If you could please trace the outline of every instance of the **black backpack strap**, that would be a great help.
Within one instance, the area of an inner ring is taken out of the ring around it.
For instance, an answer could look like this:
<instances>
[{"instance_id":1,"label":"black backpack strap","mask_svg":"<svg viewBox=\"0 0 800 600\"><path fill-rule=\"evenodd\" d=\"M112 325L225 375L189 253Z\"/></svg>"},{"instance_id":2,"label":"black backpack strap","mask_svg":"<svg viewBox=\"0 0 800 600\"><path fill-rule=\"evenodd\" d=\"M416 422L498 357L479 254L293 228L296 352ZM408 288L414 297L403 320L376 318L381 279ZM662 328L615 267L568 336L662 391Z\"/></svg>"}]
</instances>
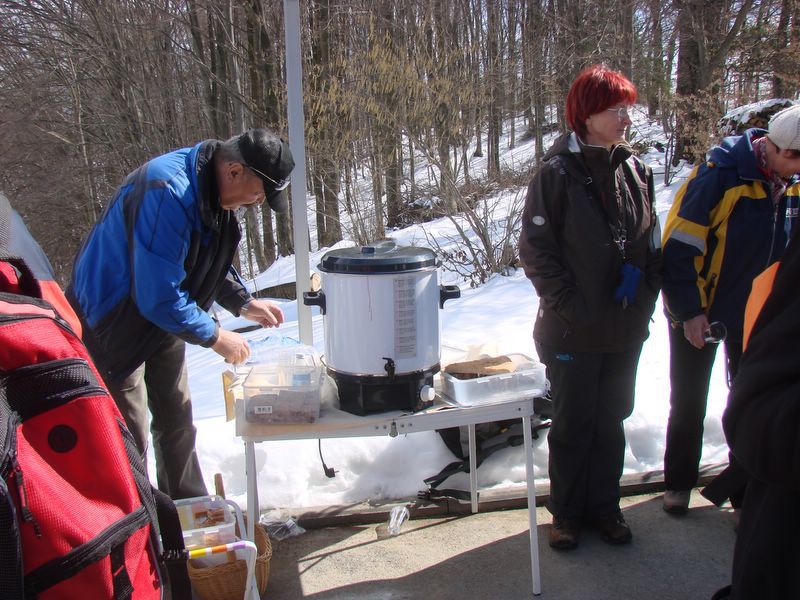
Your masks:
<instances>
[{"instance_id":1,"label":"black backpack strap","mask_svg":"<svg viewBox=\"0 0 800 600\"><path fill-rule=\"evenodd\" d=\"M3 597L12 600L22 600L24 596L22 556L20 534L17 523L17 516L14 503L10 497L10 492L4 480L0 478L0 527L4 531L0 538L0 584L3 590Z\"/></svg>"},{"instance_id":2,"label":"black backpack strap","mask_svg":"<svg viewBox=\"0 0 800 600\"><path fill-rule=\"evenodd\" d=\"M448 478L453 475L460 472L469 472L469 459L464 459L450 463L446 466L437 474L424 479L424 483L431 489L435 489Z\"/></svg>"},{"instance_id":3,"label":"black backpack strap","mask_svg":"<svg viewBox=\"0 0 800 600\"><path fill-rule=\"evenodd\" d=\"M432 501L445 498L452 498L463 501L471 500L469 492L452 489L440 489L436 487L453 475L460 472L471 472L471 462L469 457L449 464L437 474L423 480L429 489L418 493L419 498ZM480 446L476 452L476 468L480 466L483 460L498 450L513 445L520 445L523 440L522 436L513 436L503 441L486 448Z\"/></svg>"},{"instance_id":4,"label":"black backpack strap","mask_svg":"<svg viewBox=\"0 0 800 600\"><path fill-rule=\"evenodd\" d=\"M450 499L454 499L460 502L471 502L471 497L470 492L462 490L447 488L439 489L435 488L431 488L428 490L418 492L418 498L428 502L435 502ZM477 494L479 501L480 493Z\"/></svg>"},{"instance_id":5,"label":"black backpack strap","mask_svg":"<svg viewBox=\"0 0 800 600\"><path fill-rule=\"evenodd\" d=\"M172 499L160 490L153 487L152 491L156 502L156 507L163 546L163 560L169 580L173 600L191 600L192 596L191 587L187 568L188 552L185 548L182 531L177 509Z\"/></svg>"},{"instance_id":6,"label":"black backpack strap","mask_svg":"<svg viewBox=\"0 0 800 600\"><path fill-rule=\"evenodd\" d=\"M441 484L451 476L460 472L471 472L470 457L463 457L462 459L448 464L438 473L425 479L424 483L428 486L427 490L418 492L418 498L425 500L432 501L448 498L452 498L462 501L470 501L470 492L452 489L437 489ZM491 439L485 440L476 448L476 468L480 467L483 461L498 450L512 446L521 446L524 442L524 434L518 434L509 436L503 440L493 444ZM533 439L538 439L538 432L551 426L549 420L531 426L531 430ZM446 444L456 456L460 456L461 452L460 442L457 446L459 452L457 454L444 437L443 432L449 430L439 430ZM454 432L458 432L458 428L453 428Z\"/></svg>"},{"instance_id":7,"label":"black backpack strap","mask_svg":"<svg viewBox=\"0 0 800 600\"><path fill-rule=\"evenodd\" d=\"M13 600L21 600L24 596L23 570L21 544L17 513L15 505L6 482L6 476L10 474L11 453L16 450L16 433L17 419L13 414L7 401L5 383L0 379L0 531L4 532L0 536L0 588L4 597Z\"/></svg>"}]
</instances>

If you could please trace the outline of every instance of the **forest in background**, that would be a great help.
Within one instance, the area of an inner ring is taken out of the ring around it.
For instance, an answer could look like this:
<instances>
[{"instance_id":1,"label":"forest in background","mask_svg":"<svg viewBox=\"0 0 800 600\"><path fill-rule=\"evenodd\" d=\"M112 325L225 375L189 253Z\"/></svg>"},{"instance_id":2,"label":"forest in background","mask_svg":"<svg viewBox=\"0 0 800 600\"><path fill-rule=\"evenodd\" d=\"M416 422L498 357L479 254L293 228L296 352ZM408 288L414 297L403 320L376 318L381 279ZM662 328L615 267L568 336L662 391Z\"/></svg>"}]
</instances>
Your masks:
<instances>
[{"instance_id":1,"label":"forest in background","mask_svg":"<svg viewBox=\"0 0 800 600\"><path fill-rule=\"evenodd\" d=\"M307 189L314 200L318 247L328 247L345 236L361 244L384 237L387 229L437 215L469 211L486 192L501 187L523 188L544 151L543 136L563 127L563 101L570 83L581 67L601 61L627 74L640 90L640 102L668 133L670 159L696 161L718 134L715 124L728 108L772 97L797 98L800 91L800 0L361 0L301 0ZM249 127L269 127L286 136L286 86L282 0L0 0L0 185L46 251L62 282L69 276L73 255L126 174L155 155L208 138L225 139ZM251 271L263 271L277 258L294 252L290 214L275 215L266 209L246 212L245 232ZM535 138L536 154L521 172L500 168L500 135L512 141ZM470 172L470 158L485 155L488 168L478 175ZM423 163L434 176L418 182L415 173ZM437 197L434 207L416 201Z\"/></svg>"}]
</instances>

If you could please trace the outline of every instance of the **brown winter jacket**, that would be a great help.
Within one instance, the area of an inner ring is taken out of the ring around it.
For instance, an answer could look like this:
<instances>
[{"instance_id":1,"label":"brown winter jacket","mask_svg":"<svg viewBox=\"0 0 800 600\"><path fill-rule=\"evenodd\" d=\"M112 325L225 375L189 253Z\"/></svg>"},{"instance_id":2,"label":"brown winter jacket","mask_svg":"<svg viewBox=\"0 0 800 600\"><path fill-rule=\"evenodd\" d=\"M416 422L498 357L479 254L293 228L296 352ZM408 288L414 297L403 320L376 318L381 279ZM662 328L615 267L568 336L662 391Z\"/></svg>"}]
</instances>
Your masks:
<instances>
[{"instance_id":1,"label":"brown winter jacket","mask_svg":"<svg viewBox=\"0 0 800 600\"><path fill-rule=\"evenodd\" d=\"M559 350L577 352L611 352L622 351L647 338L649 322L660 287L660 229L655 209L654 181L651 169L633 155L628 144L615 145L610 153L603 148L582 145L574 134L565 134L556 141L529 185L523 216L519 250L521 261L539 296L539 308L533 334L536 341ZM627 205L625 259L642 270L634 303L626 308L614 301L613 294L619 280L624 258L613 238L611 221L620 229L620 203Z\"/></svg>"}]
</instances>

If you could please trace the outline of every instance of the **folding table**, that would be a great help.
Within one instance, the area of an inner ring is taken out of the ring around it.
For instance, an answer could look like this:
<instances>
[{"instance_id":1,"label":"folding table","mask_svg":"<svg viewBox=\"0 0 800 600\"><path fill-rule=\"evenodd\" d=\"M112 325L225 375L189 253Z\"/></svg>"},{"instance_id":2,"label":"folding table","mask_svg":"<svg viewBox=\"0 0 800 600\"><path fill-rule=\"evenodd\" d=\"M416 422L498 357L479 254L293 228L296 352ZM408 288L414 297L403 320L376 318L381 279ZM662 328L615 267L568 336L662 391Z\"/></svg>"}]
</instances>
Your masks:
<instances>
[{"instance_id":1,"label":"folding table","mask_svg":"<svg viewBox=\"0 0 800 600\"><path fill-rule=\"evenodd\" d=\"M247 539L254 541L254 526L259 516L259 505L255 451L255 443L282 440L321 439L390 435L391 436L468 425L469 439L469 456L476 456L475 424L522 418L526 464L526 481L529 523L530 553L533 595L539 595L541 590L536 519L531 418L534 413L532 397L492 404L465 407L448 405L437 398L432 408L414 413L395 411L365 416L358 416L335 409L323 408L319 419L315 423L301 424L256 424L245 421L244 401L238 397L235 402L236 434L242 438L245 444L247 491ZM473 513L478 512L477 487L477 469L470 469L471 508Z\"/></svg>"}]
</instances>

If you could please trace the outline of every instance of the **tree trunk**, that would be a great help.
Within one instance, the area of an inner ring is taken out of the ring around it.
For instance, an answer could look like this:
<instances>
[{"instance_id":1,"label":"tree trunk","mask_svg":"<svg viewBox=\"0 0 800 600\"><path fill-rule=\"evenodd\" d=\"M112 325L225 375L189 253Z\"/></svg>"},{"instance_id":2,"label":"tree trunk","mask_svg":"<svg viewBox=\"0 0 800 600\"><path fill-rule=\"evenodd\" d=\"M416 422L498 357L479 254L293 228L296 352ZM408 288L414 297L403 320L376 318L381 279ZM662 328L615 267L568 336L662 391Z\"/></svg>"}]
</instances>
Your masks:
<instances>
[{"instance_id":1,"label":"tree trunk","mask_svg":"<svg viewBox=\"0 0 800 600\"><path fill-rule=\"evenodd\" d=\"M719 81L724 60L742 27L754 0L744 0L738 9L735 20L727 31L723 17L724 5L720 2L700 3L696 0L673 0L678 12L678 37L679 47L676 90L677 94L675 153L673 159L674 166L682 157L694 163L704 156L719 111L718 94L714 87ZM720 40L714 48L709 46L708 40Z\"/></svg>"},{"instance_id":2,"label":"tree trunk","mask_svg":"<svg viewBox=\"0 0 800 600\"><path fill-rule=\"evenodd\" d=\"M650 43L648 47L648 58L647 63L649 72L646 98L649 116L653 118L660 112L663 95L668 91L669 84L666 77L664 68L663 33L661 9L661 0L650 0L649 4L650 18Z\"/></svg>"},{"instance_id":3,"label":"tree trunk","mask_svg":"<svg viewBox=\"0 0 800 600\"><path fill-rule=\"evenodd\" d=\"M263 241L262 249L264 262L266 268L273 264L277 258L276 253L276 242L273 230L273 213L266 202L260 207L261 223L261 234Z\"/></svg>"},{"instance_id":4,"label":"tree trunk","mask_svg":"<svg viewBox=\"0 0 800 600\"><path fill-rule=\"evenodd\" d=\"M370 241L376 240L385 237L384 207L383 198L384 190L382 178L379 174L383 172L383 166L380 162L378 153L373 153L372 166L372 171L373 175L372 182L374 210L374 225L372 229L372 236Z\"/></svg>"},{"instance_id":5,"label":"tree trunk","mask_svg":"<svg viewBox=\"0 0 800 600\"><path fill-rule=\"evenodd\" d=\"M772 78L773 96L777 98L793 97L800 88L800 79L798 75L800 68L798 36L800 32L800 25L798 21L800 14L800 2L796 0L782 0L778 26L774 38L775 50L773 61L773 74Z\"/></svg>"},{"instance_id":6,"label":"tree trunk","mask_svg":"<svg viewBox=\"0 0 800 600\"><path fill-rule=\"evenodd\" d=\"M500 150L501 120L501 105L502 101L499 48L499 21L495 3L490 0L487 4L487 53L486 76L489 95L488 105L487 162L487 169L489 177L498 177L500 170L499 154Z\"/></svg>"},{"instance_id":7,"label":"tree trunk","mask_svg":"<svg viewBox=\"0 0 800 600\"><path fill-rule=\"evenodd\" d=\"M338 30L338 19L332 12L333 5L331 0L315 0L309 13L311 26L312 46L311 84L312 94L318 98L308 119L318 132L317 141L312 148L312 161L313 171L311 175L316 201L317 240L321 247L329 247L342 239L342 234L339 213L340 170L339 159L342 135L340 127L346 123L337 104L341 99L335 95L342 75L338 57L333 54L332 41Z\"/></svg>"},{"instance_id":8,"label":"tree trunk","mask_svg":"<svg viewBox=\"0 0 800 600\"><path fill-rule=\"evenodd\" d=\"M290 209L282 213L276 213L275 217L276 227L276 234L278 254L281 256L289 256L295 252L292 233L291 208L290 202ZM304 190L302 195L306 196Z\"/></svg>"}]
</instances>

